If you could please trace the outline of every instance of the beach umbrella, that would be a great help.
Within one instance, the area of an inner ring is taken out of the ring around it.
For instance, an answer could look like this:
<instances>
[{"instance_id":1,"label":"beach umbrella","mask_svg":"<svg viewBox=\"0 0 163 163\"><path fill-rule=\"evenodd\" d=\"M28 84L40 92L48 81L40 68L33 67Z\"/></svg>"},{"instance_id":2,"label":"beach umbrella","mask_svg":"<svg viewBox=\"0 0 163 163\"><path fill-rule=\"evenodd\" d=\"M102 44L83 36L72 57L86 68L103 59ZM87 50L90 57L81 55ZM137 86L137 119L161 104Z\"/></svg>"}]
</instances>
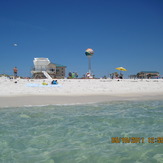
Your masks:
<instances>
[{"instance_id":1,"label":"beach umbrella","mask_svg":"<svg viewBox=\"0 0 163 163\"><path fill-rule=\"evenodd\" d=\"M126 71L128 70L122 67L119 67L115 69L122 71Z\"/></svg>"},{"instance_id":2,"label":"beach umbrella","mask_svg":"<svg viewBox=\"0 0 163 163\"><path fill-rule=\"evenodd\" d=\"M123 67L118 67L115 69L120 70L120 76L123 78L123 75L121 76L121 71L126 71L128 70Z\"/></svg>"}]
</instances>

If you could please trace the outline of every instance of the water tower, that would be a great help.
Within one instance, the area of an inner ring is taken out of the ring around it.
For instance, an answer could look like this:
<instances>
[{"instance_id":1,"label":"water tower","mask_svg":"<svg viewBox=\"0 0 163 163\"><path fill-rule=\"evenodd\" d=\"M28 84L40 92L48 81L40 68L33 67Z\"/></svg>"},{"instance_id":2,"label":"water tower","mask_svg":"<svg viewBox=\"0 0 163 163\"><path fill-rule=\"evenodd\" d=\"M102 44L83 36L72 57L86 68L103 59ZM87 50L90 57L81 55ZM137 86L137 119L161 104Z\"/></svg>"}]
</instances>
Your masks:
<instances>
[{"instance_id":1,"label":"water tower","mask_svg":"<svg viewBox=\"0 0 163 163\"><path fill-rule=\"evenodd\" d=\"M88 58L88 72L90 76L92 76L91 67L91 57L93 56L94 52L91 48L87 48L89 49L86 49L85 54Z\"/></svg>"}]
</instances>

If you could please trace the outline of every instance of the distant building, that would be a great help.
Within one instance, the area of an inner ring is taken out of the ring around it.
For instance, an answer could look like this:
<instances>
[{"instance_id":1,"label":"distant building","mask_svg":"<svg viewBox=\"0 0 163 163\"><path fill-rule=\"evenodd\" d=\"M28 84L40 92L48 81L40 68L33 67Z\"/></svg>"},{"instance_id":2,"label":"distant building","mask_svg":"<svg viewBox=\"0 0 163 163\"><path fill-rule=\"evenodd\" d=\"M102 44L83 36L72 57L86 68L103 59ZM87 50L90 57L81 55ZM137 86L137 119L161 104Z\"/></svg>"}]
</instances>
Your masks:
<instances>
[{"instance_id":1,"label":"distant building","mask_svg":"<svg viewBox=\"0 0 163 163\"><path fill-rule=\"evenodd\" d=\"M66 72L65 69L66 71L66 66L58 64L54 64L56 65L56 78L64 78L66 76Z\"/></svg>"},{"instance_id":2,"label":"distant building","mask_svg":"<svg viewBox=\"0 0 163 163\"><path fill-rule=\"evenodd\" d=\"M141 78L142 79L147 78L145 79L155 78L159 78L160 75L159 72L155 71L142 71L138 73L137 74L137 78Z\"/></svg>"},{"instance_id":3,"label":"distant building","mask_svg":"<svg viewBox=\"0 0 163 163\"><path fill-rule=\"evenodd\" d=\"M50 62L51 61L47 58L34 58L33 63L34 63L34 67L31 72L32 74L32 78L39 79L46 78L43 73L43 71L45 71L53 78L64 78L65 76L66 66L60 65L61 64L57 64Z\"/></svg>"}]
</instances>

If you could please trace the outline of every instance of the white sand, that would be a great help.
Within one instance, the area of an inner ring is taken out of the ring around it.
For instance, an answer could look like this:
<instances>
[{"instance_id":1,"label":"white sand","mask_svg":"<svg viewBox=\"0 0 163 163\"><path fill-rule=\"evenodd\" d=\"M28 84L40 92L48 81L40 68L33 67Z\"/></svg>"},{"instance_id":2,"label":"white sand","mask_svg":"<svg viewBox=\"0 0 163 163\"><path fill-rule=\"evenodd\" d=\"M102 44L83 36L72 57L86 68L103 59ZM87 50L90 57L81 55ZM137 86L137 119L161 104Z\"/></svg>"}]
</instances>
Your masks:
<instances>
[{"instance_id":1,"label":"white sand","mask_svg":"<svg viewBox=\"0 0 163 163\"><path fill-rule=\"evenodd\" d=\"M108 101L133 99L131 100L152 99L159 99L163 100L163 79L145 79L141 80L125 79L121 80L113 79L59 79L58 82L62 87L30 87L26 85L30 83L38 84L42 84L43 80L32 80L22 79L12 80L4 78L0 78L0 107L9 106L37 105L56 104L67 104L86 103ZM51 81L45 80L49 85ZM17 83L14 82L17 81Z\"/></svg>"}]
</instances>

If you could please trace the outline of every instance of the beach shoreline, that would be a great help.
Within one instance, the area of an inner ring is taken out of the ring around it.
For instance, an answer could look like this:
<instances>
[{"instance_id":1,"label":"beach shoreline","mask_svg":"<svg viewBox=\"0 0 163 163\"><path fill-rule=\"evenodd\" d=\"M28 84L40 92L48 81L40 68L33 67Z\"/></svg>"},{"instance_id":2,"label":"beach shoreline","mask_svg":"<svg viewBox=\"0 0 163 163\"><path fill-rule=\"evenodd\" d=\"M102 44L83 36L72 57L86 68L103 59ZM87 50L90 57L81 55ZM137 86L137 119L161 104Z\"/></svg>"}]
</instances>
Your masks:
<instances>
[{"instance_id":1,"label":"beach shoreline","mask_svg":"<svg viewBox=\"0 0 163 163\"><path fill-rule=\"evenodd\" d=\"M36 106L55 105L74 105L102 103L108 102L125 101L138 101L159 100L163 100L163 94L153 94L151 95L147 94L143 93L145 94L131 94L111 95L82 95L70 96L62 95L56 96L52 95L34 95L28 96L30 95L16 96L0 96L0 108L9 107L15 107L32 106Z\"/></svg>"}]
</instances>

